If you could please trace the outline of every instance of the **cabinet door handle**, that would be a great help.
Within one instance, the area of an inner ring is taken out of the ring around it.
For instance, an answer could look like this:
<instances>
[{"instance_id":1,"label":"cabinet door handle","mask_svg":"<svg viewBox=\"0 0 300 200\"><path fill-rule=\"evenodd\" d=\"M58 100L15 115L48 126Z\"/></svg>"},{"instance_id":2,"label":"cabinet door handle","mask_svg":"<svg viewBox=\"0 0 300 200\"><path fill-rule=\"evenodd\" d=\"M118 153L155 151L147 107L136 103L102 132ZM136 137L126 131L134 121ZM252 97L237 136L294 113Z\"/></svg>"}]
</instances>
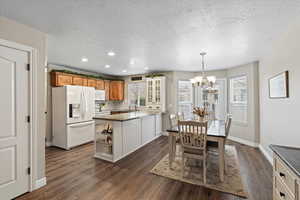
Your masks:
<instances>
[{"instance_id":1,"label":"cabinet door handle","mask_svg":"<svg viewBox=\"0 0 300 200\"><path fill-rule=\"evenodd\" d=\"M279 173L280 177L281 177L285 178L285 174L281 172Z\"/></svg>"}]
</instances>

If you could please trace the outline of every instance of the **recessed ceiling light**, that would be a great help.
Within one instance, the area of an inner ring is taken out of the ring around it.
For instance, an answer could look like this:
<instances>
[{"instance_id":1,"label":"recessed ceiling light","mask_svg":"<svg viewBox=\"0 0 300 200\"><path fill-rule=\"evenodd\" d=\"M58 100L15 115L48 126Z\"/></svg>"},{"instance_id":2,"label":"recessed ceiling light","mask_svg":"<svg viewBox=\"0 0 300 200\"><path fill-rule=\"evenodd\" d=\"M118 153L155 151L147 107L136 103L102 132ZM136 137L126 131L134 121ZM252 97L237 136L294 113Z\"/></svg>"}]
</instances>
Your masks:
<instances>
[{"instance_id":1,"label":"recessed ceiling light","mask_svg":"<svg viewBox=\"0 0 300 200\"><path fill-rule=\"evenodd\" d=\"M126 73L128 71L126 70L122 70L123 73Z\"/></svg>"},{"instance_id":2,"label":"recessed ceiling light","mask_svg":"<svg viewBox=\"0 0 300 200\"><path fill-rule=\"evenodd\" d=\"M109 56L115 56L116 55L115 52L111 51L110 51L106 54Z\"/></svg>"},{"instance_id":3,"label":"recessed ceiling light","mask_svg":"<svg viewBox=\"0 0 300 200\"><path fill-rule=\"evenodd\" d=\"M134 65L135 64L135 60L133 59L131 59L130 62L131 65Z\"/></svg>"},{"instance_id":4,"label":"recessed ceiling light","mask_svg":"<svg viewBox=\"0 0 300 200\"><path fill-rule=\"evenodd\" d=\"M149 68L147 67L143 68L146 70L149 70Z\"/></svg>"},{"instance_id":5,"label":"recessed ceiling light","mask_svg":"<svg viewBox=\"0 0 300 200\"><path fill-rule=\"evenodd\" d=\"M80 61L84 62L88 62L88 58L84 57L80 59L82 60Z\"/></svg>"},{"instance_id":6,"label":"recessed ceiling light","mask_svg":"<svg viewBox=\"0 0 300 200\"><path fill-rule=\"evenodd\" d=\"M110 65L105 65L105 68L110 68Z\"/></svg>"}]
</instances>

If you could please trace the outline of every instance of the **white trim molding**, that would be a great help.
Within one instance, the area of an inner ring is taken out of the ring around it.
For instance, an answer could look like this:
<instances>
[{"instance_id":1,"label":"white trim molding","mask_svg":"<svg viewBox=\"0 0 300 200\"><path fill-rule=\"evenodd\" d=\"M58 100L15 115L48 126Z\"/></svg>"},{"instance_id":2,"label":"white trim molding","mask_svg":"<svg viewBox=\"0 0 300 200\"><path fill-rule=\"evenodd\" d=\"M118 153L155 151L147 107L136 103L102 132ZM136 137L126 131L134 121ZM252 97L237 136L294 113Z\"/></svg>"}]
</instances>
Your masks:
<instances>
[{"instance_id":1,"label":"white trim molding","mask_svg":"<svg viewBox=\"0 0 300 200\"><path fill-rule=\"evenodd\" d=\"M232 136L228 136L228 139L242 144L253 147L258 148L259 146L259 144L254 142L243 139L236 137Z\"/></svg>"},{"instance_id":2,"label":"white trim molding","mask_svg":"<svg viewBox=\"0 0 300 200\"><path fill-rule=\"evenodd\" d=\"M52 146L52 142L50 141L46 141L46 147L51 147Z\"/></svg>"},{"instance_id":3,"label":"white trim molding","mask_svg":"<svg viewBox=\"0 0 300 200\"><path fill-rule=\"evenodd\" d=\"M36 190L46 185L47 183L46 177L44 177L35 181L35 185L34 190Z\"/></svg>"},{"instance_id":4,"label":"white trim molding","mask_svg":"<svg viewBox=\"0 0 300 200\"><path fill-rule=\"evenodd\" d=\"M268 161L269 161L272 166L273 164L273 158L269 153L268 155L267 149L266 151L260 143L259 145L259 149Z\"/></svg>"}]
</instances>

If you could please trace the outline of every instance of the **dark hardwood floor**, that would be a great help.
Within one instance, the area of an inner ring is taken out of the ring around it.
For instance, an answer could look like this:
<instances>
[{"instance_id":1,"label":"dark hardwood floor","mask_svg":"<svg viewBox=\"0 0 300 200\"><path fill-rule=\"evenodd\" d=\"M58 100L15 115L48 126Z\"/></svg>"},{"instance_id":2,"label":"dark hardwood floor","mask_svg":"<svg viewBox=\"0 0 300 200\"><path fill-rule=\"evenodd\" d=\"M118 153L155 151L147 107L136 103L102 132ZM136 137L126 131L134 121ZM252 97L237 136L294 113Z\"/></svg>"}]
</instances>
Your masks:
<instances>
[{"instance_id":1,"label":"dark hardwood floor","mask_svg":"<svg viewBox=\"0 0 300 200\"><path fill-rule=\"evenodd\" d=\"M93 158L93 144L88 144L66 151L52 147L46 149L46 167L47 185L40 189L17 198L19 200L32 199L36 200L40 199L67 200L82 199L86 200L111 199L120 199L124 200L139 199L149 199L153 200L157 199L168 200L182 199L213 200L237 200L241 198L235 196L173 180L154 175L149 172L159 160L168 153L168 142L167 137L163 136L114 164ZM249 193L249 199L254 200L272 200L272 167L258 149L253 148L233 142L228 143L235 145L237 150L244 184Z\"/></svg>"}]
</instances>

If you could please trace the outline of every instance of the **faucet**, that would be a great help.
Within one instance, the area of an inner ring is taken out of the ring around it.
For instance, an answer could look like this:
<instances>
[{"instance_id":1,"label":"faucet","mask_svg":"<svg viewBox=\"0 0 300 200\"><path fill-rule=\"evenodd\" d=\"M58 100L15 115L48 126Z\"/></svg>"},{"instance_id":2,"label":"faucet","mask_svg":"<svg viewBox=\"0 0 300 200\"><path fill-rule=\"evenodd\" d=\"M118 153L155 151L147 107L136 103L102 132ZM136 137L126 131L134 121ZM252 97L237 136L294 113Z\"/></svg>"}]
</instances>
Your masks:
<instances>
[{"instance_id":1,"label":"faucet","mask_svg":"<svg viewBox=\"0 0 300 200\"><path fill-rule=\"evenodd\" d=\"M137 110L137 105L134 105L134 109L132 109L132 106L129 106L129 111L133 111L132 110L136 112L138 109Z\"/></svg>"}]
</instances>

